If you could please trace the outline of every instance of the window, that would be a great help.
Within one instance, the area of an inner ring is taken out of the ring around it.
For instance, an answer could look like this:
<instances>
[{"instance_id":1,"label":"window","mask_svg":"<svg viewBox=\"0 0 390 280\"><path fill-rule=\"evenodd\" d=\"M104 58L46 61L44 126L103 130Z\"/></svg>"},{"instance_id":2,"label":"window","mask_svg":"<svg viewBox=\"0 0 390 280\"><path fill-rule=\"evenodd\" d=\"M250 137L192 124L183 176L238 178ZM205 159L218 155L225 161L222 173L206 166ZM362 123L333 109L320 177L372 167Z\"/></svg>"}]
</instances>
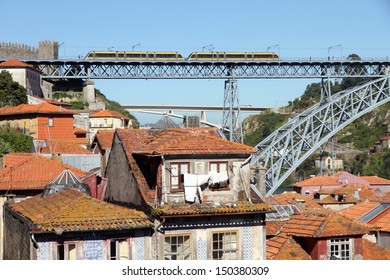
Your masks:
<instances>
[{"instance_id":1,"label":"window","mask_svg":"<svg viewBox=\"0 0 390 280\"><path fill-rule=\"evenodd\" d=\"M109 260L129 260L129 255L130 251L129 248L129 244L126 239L122 239L120 240L109 240L109 249L108 247Z\"/></svg>"},{"instance_id":2,"label":"window","mask_svg":"<svg viewBox=\"0 0 390 280\"><path fill-rule=\"evenodd\" d=\"M75 243L58 243L57 246L57 260L77 260L77 247Z\"/></svg>"},{"instance_id":3,"label":"window","mask_svg":"<svg viewBox=\"0 0 390 280\"><path fill-rule=\"evenodd\" d=\"M236 260L238 259L237 238L237 232L216 232L212 234L212 259L215 260Z\"/></svg>"},{"instance_id":4,"label":"window","mask_svg":"<svg viewBox=\"0 0 390 280\"><path fill-rule=\"evenodd\" d=\"M220 179L222 179L223 180L218 183L214 183L211 187L212 189L227 188L228 188L229 184L227 173L228 171L228 163L227 161L225 162L210 162L209 167L209 171L211 172L215 172L219 173L220 177ZM224 173L225 178L222 176Z\"/></svg>"},{"instance_id":5,"label":"window","mask_svg":"<svg viewBox=\"0 0 390 280\"><path fill-rule=\"evenodd\" d=\"M173 235L171 236L165 236L164 245L164 259L167 260L190 260L191 258L191 240L190 235Z\"/></svg>"},{"instance_id":6,"label":"window","mask_svg":"<svg viewBox=\"0 0 390 280\"><path fill-rule=\"evenodd\" d=\"M48 126L50 126L50 127L54 125L54 122L53 117L49 117L48 122Z\"/></svg>"},{"instance_id":7,"label":"window","mask_svg":"<svg viewBox=\"0 0 390 280\"><path fill-rule=\"evenodd\" d=\"M343 260L349 260L351 259L352 251L352 244L351 239L330 239L328 248L329 250L329 254L330 258L333 258Z\"/></svg>"},{"instance_id":8,"label":"window","mask_svg":"<svg viewBox=\"0 0 390 280\"><path fill-rule=\"evenodd\" d=\"M183 184L184 178L183 174L188 174L190 170L190 164L188 163L171 163L171 169L170 167L171 177L171 190L175 191L176 190L183 190Z\"/></svg>"}]
</instances>

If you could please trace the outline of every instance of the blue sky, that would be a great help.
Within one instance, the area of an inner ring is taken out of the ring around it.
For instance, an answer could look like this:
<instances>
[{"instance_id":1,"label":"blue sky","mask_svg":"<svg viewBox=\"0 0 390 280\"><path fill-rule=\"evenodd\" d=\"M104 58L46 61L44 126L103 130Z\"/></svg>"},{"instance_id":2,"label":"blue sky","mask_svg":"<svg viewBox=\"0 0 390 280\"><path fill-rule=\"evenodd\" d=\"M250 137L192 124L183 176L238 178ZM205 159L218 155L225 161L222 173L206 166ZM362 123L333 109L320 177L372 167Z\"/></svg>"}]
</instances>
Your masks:
<instances>
[{"instance_id":1,"label":"blue sky","mask_svg":"<svg viewBox=\"0 0 390 280\"><path fill-rule=\"evenodd\" d=\"M112 1L58 1L38 0L34 1L0 0L0 9L2 17L2 26L0 30L0 41L5 42L22 43L37 47L40 40L56 40L62 44L60 48L60 57L75 57L86 54L91 50L106 50L112 47L116 50L131 50L134 45L135 50L158 51L180 51L183 55L202 50L203 46L212 44L215 51L265 51L272 46L271 51L280 52L281 59L322 58L327 56L329 47L339 45L343 47L331 48L331 55L338 57L354 53L364 58L379 58L390 57L390 0L330 0L324 1L302 0L249 0L245 1L215 0L180 1L176 0ZM224 80L95 80L95 86L109 98L123 104L144 104L223 105ZM289 100L293 100L302 94L307 84L318 80L304 80L281 79L277 80L238 80L238 88L240 103L268 107L285 106ZM142 123L159 120L159 116L140 114L135 114ZM222 114L207 114L208 120L217 123L221 121Z\"/></svg>"}]
</instances>

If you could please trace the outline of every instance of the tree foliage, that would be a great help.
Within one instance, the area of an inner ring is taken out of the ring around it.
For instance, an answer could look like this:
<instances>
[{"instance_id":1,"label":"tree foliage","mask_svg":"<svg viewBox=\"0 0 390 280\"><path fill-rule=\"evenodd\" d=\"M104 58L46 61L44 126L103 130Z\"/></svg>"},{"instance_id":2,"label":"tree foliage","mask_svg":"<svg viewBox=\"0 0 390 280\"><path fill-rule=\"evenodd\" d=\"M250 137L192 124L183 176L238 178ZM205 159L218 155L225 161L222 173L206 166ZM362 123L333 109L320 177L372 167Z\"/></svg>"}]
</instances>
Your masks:
<instances>
[{"instance_id":1,"label":"tree foliage","mask_svg":"<svg viewBox=\"0 0 390 280\"><path fill-rule=\"evenodd\" d=\"M18 83L12 80L12 78L11 74L7 71L1 71L0 74L0 105L9 105L16 106L28 102L27 97L27 92L25 88Z\"/></svg>"},{"instance_id":2,"label":"tree foliage","mask_svg":"<svg viewBox=\"0 0 390 280\"><path fill-rule=\"evenodd\" d=\"M0 127L0 153L3 154L11 152L30 152L32 147L32 137L29 136L17 131L18 130L11 128L9 125L5 127Z\"/></svg>"},{"instance_id":3,"label":"tree foliage","mask_svg":"<svg viewBox=\"0 0 390 280\"><path fill-rule=\"evenodd\" d=\"M390 169L388 168L390 165L390 149L385 149L383 152L374 154L362 153L357 155L354 160L352 164L351 171L354 174L358 174L364 176L378 176L383 178L390 179Z\"/></svg>"}]
</instances>

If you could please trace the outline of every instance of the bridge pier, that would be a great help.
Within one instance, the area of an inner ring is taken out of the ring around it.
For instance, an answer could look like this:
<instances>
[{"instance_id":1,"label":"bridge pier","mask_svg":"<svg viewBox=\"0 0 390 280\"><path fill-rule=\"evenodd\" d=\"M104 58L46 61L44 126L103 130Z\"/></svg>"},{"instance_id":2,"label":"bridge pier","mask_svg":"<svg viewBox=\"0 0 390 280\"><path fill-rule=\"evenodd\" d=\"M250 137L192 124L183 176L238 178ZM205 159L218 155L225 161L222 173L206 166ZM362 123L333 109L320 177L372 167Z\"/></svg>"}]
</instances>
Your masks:
<instances>
[{"instance_id":1,"label":"bridge pier","mask_svg":"<svg viewBox=\"0 0 390 280\"><path fill-rule=\"evenodd\" d=\"M94 85L95 85L94 81L90 80L87 80L87 81L83 83L83 93L84 101L90 103L94 103L96 100L95 92L95 88Z\"/></svg>"}]
</instances>

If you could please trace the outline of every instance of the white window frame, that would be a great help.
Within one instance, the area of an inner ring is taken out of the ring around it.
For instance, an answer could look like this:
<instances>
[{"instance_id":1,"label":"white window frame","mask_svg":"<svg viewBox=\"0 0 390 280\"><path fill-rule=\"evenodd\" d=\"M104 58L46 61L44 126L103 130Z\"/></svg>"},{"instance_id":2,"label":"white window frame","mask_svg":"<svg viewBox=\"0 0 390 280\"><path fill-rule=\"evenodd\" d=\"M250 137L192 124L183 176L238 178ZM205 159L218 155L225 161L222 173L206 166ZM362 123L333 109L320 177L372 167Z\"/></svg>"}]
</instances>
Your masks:
<instances>
[{"instance_id":1,"label":"white window frame","mask_svg":"<svg viewBox=\"0 0 390 280\"><path fill-rule=\"evenodd\" d=\"M239 260L239 234L237 230L235 231L218 231L212 232L211 239L211 254L212 254L211 258L214 260Z\"/></svg>"},{"instance_id":2,"label":"white window frame","mask_svg":"<svg viewBox=\"0 0 390 280\"><path fill-rule=\"evenodd\" d=\"M331 257L333 256L338 259L343 260L352 260L353 258L354 249L353 244L353 239L351 238L336 238L332 239L328 239L328 252L329 258L333 258Z\"/></svg>"},{"instance_id":3,"label":"white window frame","mask_svg":"<svg viewBox=\"0 0 390 280\"><path fill-rule=\"evenodd\" d=\"M179 235L165 235L164 238L164 259L167 260L191 260L192 258L192 245L191 247L192 241L191 234L181 234Z\"/></svg>"},{"instance_id":4,"label":"white window frame","mask_svg":"<svg viewBox=\"0 0 390 280\"><path fill-rule=\"evenodd\" d=\"M129 260L130 258L130 252L131 252L130 248L130 244L127 239L109 239L111 240L107 240L107 246L108 260Z\"/></svg>"},{"instance_id":5,"label":"white window frame","mask_svg":"<svg viewBox=\"0 0 390 280\"><path fill-rule=\"evenodd\" d=\"M189 174L190 172L190 163L188 162L175 162L170 164L170 183L171 191L184 191L183 176L183 174Z\"/></svg>"},{"instance_id":6,"label":"white window frame","mask_svg":"<svg viewBox=\"0 0 390 280\"><path fill-rule=\"evenodd\" d=\"M64 242L62 243L57 243L57 250L56 259L59 260L77 260L78 258L79 253L78 250L78 244L75 242ZM60 255L61 253L62 250L63 256Z\"/></svg>"}]
</instances>

